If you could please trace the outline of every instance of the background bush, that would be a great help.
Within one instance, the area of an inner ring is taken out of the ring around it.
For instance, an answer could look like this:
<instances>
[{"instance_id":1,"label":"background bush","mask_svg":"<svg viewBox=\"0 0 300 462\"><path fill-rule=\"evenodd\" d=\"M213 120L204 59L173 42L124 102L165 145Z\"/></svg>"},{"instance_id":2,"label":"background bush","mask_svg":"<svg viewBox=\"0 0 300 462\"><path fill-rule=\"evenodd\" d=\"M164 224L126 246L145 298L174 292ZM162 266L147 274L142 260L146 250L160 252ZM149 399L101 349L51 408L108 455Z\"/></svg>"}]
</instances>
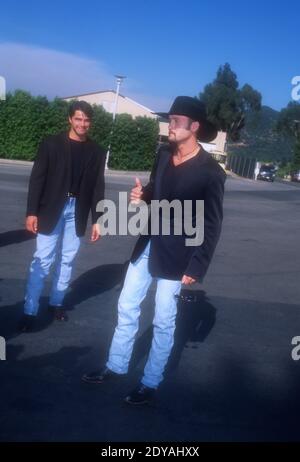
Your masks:
<instances>
[{"instance_id":1,"label":"background bush","mask_svg":"<svg viewBox=\"0 0 300 462\"><path fill-rule=\"evenodd\" d=\"M29 93L18 89L16 92L7 94L6 101L0 101L0 157L12 159L34 160L38 146L42 139L48 135L68 130L68 113L69 103L57 98L50 102L46 97L34 97ZM106 150L110 144L109 168L125 170L149 170L152 166L157 144L159 129L157 121L146 117L138 117L134 119L128 114L117 115L114 125L112 127L112 115L99 106L94 105L94 119L89 135Z\"/></svg>"},{"instance_id":2,"label":"background bush","mask_svg":"<svg viewBox=\"0 0 300 462\"><path fill-rule=\"evenodd\" d=\"M124 170L149 170L152 166L156 149L159 131L157 121L146 117L138 117L134 119L128 114L121 114L116 117L111 142L109 165L112 168Z\"/></svg>"}]
</instances>

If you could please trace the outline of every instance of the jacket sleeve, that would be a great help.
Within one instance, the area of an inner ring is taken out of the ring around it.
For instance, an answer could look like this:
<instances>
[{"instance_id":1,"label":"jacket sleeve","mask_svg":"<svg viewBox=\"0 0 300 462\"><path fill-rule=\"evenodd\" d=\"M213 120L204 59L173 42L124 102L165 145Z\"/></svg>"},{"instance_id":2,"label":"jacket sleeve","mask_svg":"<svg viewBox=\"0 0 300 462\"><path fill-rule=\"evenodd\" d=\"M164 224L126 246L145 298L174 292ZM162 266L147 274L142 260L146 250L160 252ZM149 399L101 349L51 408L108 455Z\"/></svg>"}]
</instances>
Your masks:
<instances>
[{"instance_id":1,"label":"jacket sleeve","mask_svg":"<svg viewBox=\"0 0 300 462\"><path fill-rule=\"evenodd\" d=\"M28 192L27 205L26 216L38 216L38 214L41 196L43 191L46 179L48 167L48 154L47 143L45 139L40 145L38 151L36 159L33 166L29 182L29 188Z\"/></svg>"},{"instance_id":2,"label":"jacket sleeve","mask_svg":"<svg viewBox=\"0 0 300 462\"><path fill-rule=\"evenodd\" d=\"M103 215L103 212L97 212L96 210L98 202L104 200L105 186L105 177L104 179L105 164L106 156L104 151L98 154L101 156L101 160L99 163L99 169L94 190L92 201L91 210L92 224L96 224L98 219Z\"/></svg>"},{"instance_id":3,"label":"jacket sleeve","mask_svg":"<svg viewBox=\"0 0 300 462\"><path fill-rule=\"evenodd\" d=\"M204 197L204 239L202 244L196 248L190 260L185 272L185 275L192 277L198 281L202 281L207 271L217 244L220 236L223 216L223 206L224 186L226 175L222 173L216 173L211 179L207 185Z\"/></svg>"},{"instance_id":4,"label":"jacket sleeve","mask_svg":"<svg viewBox=\"0 0 300 462\"><path fill-rule=\"evenodd\" d=\"M159 163L160 154L159 150L156 155L155 159L150 176L148 184L142 188L143 195L142 196L142 200L146 202L148 204L150 203L153 197L154 186L157 168Z\"/></svg>"}]
</instances>

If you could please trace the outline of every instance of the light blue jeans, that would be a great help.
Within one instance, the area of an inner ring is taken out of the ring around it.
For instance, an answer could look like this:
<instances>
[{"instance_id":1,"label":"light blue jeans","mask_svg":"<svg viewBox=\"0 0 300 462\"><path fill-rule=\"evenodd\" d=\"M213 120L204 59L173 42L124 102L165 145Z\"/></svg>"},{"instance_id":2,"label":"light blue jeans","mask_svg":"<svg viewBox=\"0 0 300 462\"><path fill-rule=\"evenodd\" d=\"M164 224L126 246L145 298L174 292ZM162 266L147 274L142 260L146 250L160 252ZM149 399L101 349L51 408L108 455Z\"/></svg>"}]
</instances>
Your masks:
<instances>
[{"instance_id":1,"label":"light blue jeans","mask_svg":"<svg viewBox=\"0 0 300 462\"><path fill-rule=\"evenodd\" d=\"M139 325L139 319L141 311L140 305L147 293L149 287L153 279L149 272L148 265L150 245L150 241L143 253L135 263L129 265L124 284L118 303L118 323L115 330L109 354L109 358L106 364L108 368L117 373L123 374L127 373L135 338ZM181 285L181 281L177 281L157 278L157 286L155 304L155 313L153 323L153 338L151 348L142 379L142 383L148 387L157 388L163 377L163 373L174 342L175 321L177 312L177 302L175 296L180 293Z\"/></svg>"},{"instance_id":2,"label":"light blue jeans","mask_svg":"<svg viewBox=\"0 0 300 462\"><path fill-rule=\"evenodd\" d=\"M49 274L50 268L56 257L56 265L53 280L49 304L53 306L62 306L64 297L70 281L73 261L79 249L80 243L80 238L76 235L75 226L75 198L68 198L58 222L54 230L48 235L37 233L37 248L32 262L30 266L25 298L24 313L30 315L37 315L39 307L39 301L41 293L43 289L45 277Z\"/></svg>"}]
</instances>

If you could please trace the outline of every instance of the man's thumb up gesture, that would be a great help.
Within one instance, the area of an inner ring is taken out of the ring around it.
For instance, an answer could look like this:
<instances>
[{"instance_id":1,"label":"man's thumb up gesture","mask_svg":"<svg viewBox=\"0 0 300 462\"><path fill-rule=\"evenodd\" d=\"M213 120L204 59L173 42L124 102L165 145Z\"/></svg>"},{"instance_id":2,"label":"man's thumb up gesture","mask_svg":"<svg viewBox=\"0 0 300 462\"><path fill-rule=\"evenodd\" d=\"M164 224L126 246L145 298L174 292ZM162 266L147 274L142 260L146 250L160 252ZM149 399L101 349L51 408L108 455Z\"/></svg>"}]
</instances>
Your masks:
<instances>
[{"instance_id":1,"label":"man's thumb up gesture","mask_svg":"<svg viewBox=\"0 0 300 462\"><path fill-rule=\"evenodd\" d=\"M130 199L131 203L136 204L138 204L141 199L143 193L142 190L142 185L139 179L139 178L136 177L135 180L135 187L131 190Z\"/></svg>"}]
</instances>

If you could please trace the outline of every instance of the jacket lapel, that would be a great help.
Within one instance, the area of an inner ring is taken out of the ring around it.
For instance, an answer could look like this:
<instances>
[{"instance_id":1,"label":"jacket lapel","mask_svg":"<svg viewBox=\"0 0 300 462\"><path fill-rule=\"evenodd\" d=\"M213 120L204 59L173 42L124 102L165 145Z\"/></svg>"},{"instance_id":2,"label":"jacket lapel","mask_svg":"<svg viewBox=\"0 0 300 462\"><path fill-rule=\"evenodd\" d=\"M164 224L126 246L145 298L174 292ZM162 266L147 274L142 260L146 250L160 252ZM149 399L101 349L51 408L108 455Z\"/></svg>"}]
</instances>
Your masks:
<instances>
[{"instance_id":1,"label":"jacket lapel","mask_svg":"<svg viewBox=\"0 0 300 462\"><path fill-rule=\"evenodd\" d=\"M155 180L155 184L154 199L159 199L160 195L161 187L164 174L165 171L171 156L172 155L170 151L167 150L161 153L158 166Z\"/></svg>"},{"instance_id":2,"label":"jacket lapel","mask_svg":"<svg viewBox=\"0 0 300 462\"><path fill-rule=\"evenodd\" d=\"M199 156L198 157L198 166L200 163L200 165L204 163L210 158L210 154L207 151L206 152L202 146L202 150Z\"/></svg>"},{"instance_id":3,"label":"jacket lapel","mask_svg":"<svg viewBox=\"0 0 300 462\"><path fill-rule=\"evenodd\" d=\"M69 190L71 183L71 151L69 138L69 134L68 132L63 134L63 152L64 160L66 171L66 186L67 190Z\"/></svg>"}]
</instances>

